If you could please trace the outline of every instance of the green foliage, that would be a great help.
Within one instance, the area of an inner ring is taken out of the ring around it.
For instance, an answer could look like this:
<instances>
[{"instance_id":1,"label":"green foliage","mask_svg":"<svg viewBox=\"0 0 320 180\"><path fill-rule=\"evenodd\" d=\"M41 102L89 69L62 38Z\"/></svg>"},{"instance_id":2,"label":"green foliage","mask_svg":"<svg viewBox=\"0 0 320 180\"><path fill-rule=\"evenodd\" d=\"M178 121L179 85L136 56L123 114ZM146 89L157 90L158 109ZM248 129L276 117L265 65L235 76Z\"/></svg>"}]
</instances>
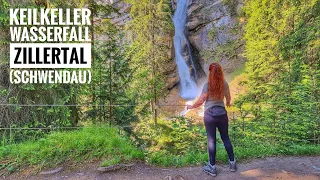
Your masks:
<instances>
[{"instance_id":1,"label":"green foliage","mask_svg":"<svg viewBox=\"0 0 320 180\"><path fill-rule=\"evenodd\" d=\"M130 66L133 71L131 85L130 83L131 97L136 99L136 101L139 105L136 109L137 112L147 116L148 108L150 107L152 114L156 117L156 106L158 98L162 96L166 92L165 85L165 78L166 66L171 59L167 56L170 51L170 45L168 41L173 28L171 18L170 2L167 0L158 0L154 1L144 0L126 0L131 6L130 16L133 19L127 24L126 29L129 35L130 43L127 55L130 60Z\"/></svg>"},{"instance_id":2,"label":"green foliage","mask_svg":"<svg viewBox=\"0 0 320 180\"><path fill-rule=\"evenodd\" d=\"M143 147L148 153L146 157L146 161L151 164L154 164L164 166L181 166L193 164L197 164L199 165L207 159L206 150L206 135L205 130L202 126L195 125L191 119L186 119L179 117L169 120L159 120L157 125L155 125L150 121L142 121L137 124L133 131L135 136L133 136L135 141L137 145Z\"/></svg>"},{"instance_id":3,"label":"green foliage","mask_svg":"<svg viewBox=\"0 0 320 180\"><path fill-rule=\"evenodd\" d=\"M0 65L4 63L7 64L9 60L9 41L10 43L9 31L7 28L9 24L9 4L7 0L0 0Z\"/></svg>"},{"instance_id":4,"label":"green foliage","mask_svg":"<svg viewBox=\"0 0 320 180\"><path fill-rule=\"evenodd\" d=\"M0 13L0 25L0 69L1 76L0 87L0 91L6 93L1 93L1 103L20 104L69 104L73 97L76 91L69 86L53 84L21 84L17 85L9 83L9 45L10 41L9 22L9 8L16 8L20 7L29 8L40 8L32 1L24 1L18 4L10 4L5 0L1 0ZM71 116L69 112L73 112L74 108L62 107L45 107L41 108L36 107L0 106L0 113L1 121L0 126L3 127L17 126L38 127L47 127L53 125L61 126L70 125L70 121Z\"/></svg>"},{"instance_id":5,"label":"green foliage","mask_svg":"<svg viewBox=\"0 0 320 180\"><path fill-rule=\"evenodd\" d=\"M67 161L85 161L95 159L102 159L101 166L106 166L138 160L146 160L147 163L154 165L179 167L189 165L200 165L208 161L207 156L205 130L203 127L194 125L188 120L178 119L174 119L173 122L167 121L160 121L158 130L155 128L153 123L144 123L138 124L136 131L143 142L141 145L145 147L147 154L135 147L128 137L124 135L119 135L119 129L115 128L111 128L104 125L84 127L82 129L64 132L54 132L41 138L37 141L29 141L0 147L0 161L3 162L0 169L4 169L9 173L26 167L35 166L39 168L56 166ZM234 146L235 153L238 161L250 158L258 158L277 155L319 155L320 151L320 146L304 144L289 144L285 146L278 144L273 144L263 140L256 141L248 135L244 137L239 134L235 136L231 136ZM228 162L227 155L220 139L217 144L217 162L224 163ZM230 130L234 131L233 125Z\"/></svg>"},{"instance_id":6,"label":"green foliage","mask_svg":"<svg viewBox=\"0 0 320 180\"><path fill-rule=\"evenodd\" d=\"M76 161L101 158L105 159L103 165L136 160L143 160L144 156L143 152L135 147L130 143L128 138L119 135L119 130L115 128L110 128L101 124L101 126L84 127L83 129L67 132L56 132L49 134L37 141L29 141L18 144L14 144L0 147L0 161L8 160L1 167L1 169L6 169L10 171L10 169L18 169L32 165L36 165L40 168L43 168L40 166L55 166L66 161L72 160Z\"/></svg>"},{"instance_id":7,"label":"green foliage","mask_svg":"<svg viewBox=\"0 0 320 180\"><path fill-rule=\"evenodd\" d=\"M99 108L93 107L86 108L73 106L35 107L20 107L0 106L1 127L47 128L56 127L77 126L81 120L92 120L96 123L96 117L100 117L99 121L107 121L108 118L110 122L122 125L135 120L136 116L132 115L135 107L118 107L104 108L103 105L118 104L133 104L125 92L128 87L131 71L129 68L128 61L124 57L124 50L119 44L123 37L107 18L109 14L117 10L108 5L102 5L90 0L73 1L64 1L58 0L41 2L25 1L20 4L15 3L10 5L6 0L1 0L0 15L0 35L1 40L0 49L0 71L1 75L0 88L0 93L1 103L22 104L50 104L67 105L86 104L101 105ZM93 54L92 67L92 81L91 85L43 84L25 84L13 85L8 82L9 76L9 65L8 67L10 35L9 28L9 8L20 7L40 8L44 6L51 8L79 8L86 7L91 9L93 18L99 19L99 23L93 22L94 26L91 27L92 39L92 50ZM32 130L23 131L15 131L14 136L4 137L10 133L6 132L2 132L4 139L16 139L20 142L24 137L26 139L39 137L37 132ZM109 39L101 43L95 40L101 37ZM35 132L33 136L31 132Z\"/></svg>"},{"instance_id":8,"label":"green foliage","mask_svg":"<svg viewBox=\"0 0 320 180\"><path fill-rule=\"evenodd\" d=\"M242 43L240 40L234 39L236 40L230 40L224 43L220 44L218 44L216 48L213 49L203 50L200 52L201 56L205 59L213 59L214 62L219 62L222 58L233 59L238 57L239 55L237 51L242 45ZM211 34L210 35L211 37Z\"/></svg>"},{"instance_id":9,"label":"green foliage","mask_svg":"<svg viewBox=\"0 0 320 180\"><path fill-rule=\"evenodd\" d=\"M91 98L86 99L87 104L94 104L101 107L95 107L89 108L84 112L86 120L96 122L99 116L99 121L108 122L119 125L126 125L137 119L134 113L135 102L131 100L127 92L131 82L132 72L129 65L130 61L125 56L125 52L127 49L126 43L120 46L123 35L115 26L108 21L104 21L95 32L99 33L99 37L105 37L105 40L99 40L95 41L94 54L95 59L92 63L92 79L91 86L84 90L84 95ZM125 105L123 106L109 106L107 105Z\"/></svg>"},{"instance_id":10,"label":"green foliage","mask_svg":"<svg viewBox=\"0 0 320 180\"><path fill-rule=\"evenodd\" d=\"M319 19L320 1L312 1L308 3L288 0L284 1L254 1L246 1L245 12L247 19L247 23L245 29L245 34L246 46L245 55L248 59L246 66L246 72L248 76L246 84L249 89L248 93L238 100L238 107L241 107L243 103L249 103L253 105L247 113L252 115L251 131L260 136L267 134L266 138L284 144L293 142L297 143L303 141L315 143L319 143L319 52L319 46L318 42L320 31L319 32L320 21Z\"/></svg>"},{"instance_id":11,"label":"green foliage","mask_svg":"<svg viewBox=\"0 0 320 180\"><path fill-rule=\"evenodd\" d=\"M235 0L222 0L223 3L228 6L229 13L232 15L236 15L237 11L236 13L237 9L237 4L239 3Z\"/></svg>"},{"instance_id":12,"label":"green foliage","mask_svg":"<svg viewBox=\"0 0 320 180\"><path fill-rule=\"evenodd\" d=\"M218 27L214 26L213 26L211 30L208 32L207 37L211 42L215 42L215 47L204 49L200 51L200 54L203 59L211 61L212 58L213 62L218 62L222 59L225 58L231 60L237 59L239 56L239 50L243 45L244 43L241 38L242 38L243 34L243 30L242 24L238 23L233 26L232 27L224 25Z\"/></svg>"},{"instance_id":13,"label":"green foliage","mask_svg":"<svg viewBox=\"0 0 320 180\"><path fill-rule=\"evenodd\" d=\"M208 39L211 41L213 41L217 34L217 30L215 27L211 29L208 33Z\"/></svg>"},{"instance_id":14,"label":"green foliage","mask_svg":"<svg viewBox=\"0 0 320 180\"><path fill-rule=\"evenodd\" d=\"M155 125L151 122L147 122L143 121L137 124L133 131L138 138L136 138L136 142L141 146L147 148L149 152L159 152L168 153L176 155L182 155L194 149L198 149L203 151L206 150L205 141L205 130L202 128L196 125L190 119L178 118L178 117L171 120L159 120L157 125Z\"/></svg>"},{"instance_id":15,"label":"green foliage","mask_svg":"<svg viewBox=\"0 0 320 180\"><path fill-rule=\"evenodd\" d=\"M178 118L170 120L159 120L157 127L151 122L146 122L144 121L137 124L134 130L134 140L138 145L142 147L147 151L146 158L146 163L164 166L174 166L178 167L190 165L201 165L208 161L205 127L199 125L195 125L190 119ZM281 155L319 155L320 151L320 146L300 142L295 144L291 143L284 144L278 141L274 143L273 137L265 126L259 126L254 122L250 122L250 120L246 119L244 129L243 131L242 121L236 120L230 120L230 124L229 131L231 140L233 144L237 161L253 158L261 158L270 156ZM228 162L228 158L222 142L217 131L217 153L216 158L218 163L224 163ZM245 114L250 108L250 106L247 106L242 110Z\"/></svg>"}]
</instances>

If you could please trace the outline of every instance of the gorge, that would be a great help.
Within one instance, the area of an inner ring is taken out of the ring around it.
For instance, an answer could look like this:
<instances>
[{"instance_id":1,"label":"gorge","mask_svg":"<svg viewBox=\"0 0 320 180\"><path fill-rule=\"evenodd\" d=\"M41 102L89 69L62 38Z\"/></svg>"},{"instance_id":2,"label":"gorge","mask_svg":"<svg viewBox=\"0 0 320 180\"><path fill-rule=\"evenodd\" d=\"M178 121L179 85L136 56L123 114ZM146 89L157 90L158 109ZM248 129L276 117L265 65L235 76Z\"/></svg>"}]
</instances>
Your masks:
<instances>
[{"instance_id":1,"label":"gorge","mask_svg":"<svg viewBox=\"0 0 320 180\"><path fill-rule=\"evenodd\" d=\"M242 72L244 68L245 58L241 56L244 50L243 33L242 27L245 25L241 18L241 8L243 5L243 0L238 0L230 2L223 0L190 0L186 1L176 0L166 1L170 4L172 21L174 26L173 32L167 35L168 44L172 44L171 48L171 52L168 52L171 60L164 69L166 78L166 88L168 91L166 96L160 98L159 104L163 105L159 111L168 113L169 117L172 113L179 114L183 109L185 104L196 99L200 92L203 85L207 78L209 64L213 62L219 62L222 66L226 76L226 80L230 83L238 72ZM106 0L108 4L117 9L119 9L118 13L114 13L110 16L113 24L125 30L126 25L131 21L130 13L131 9L131 5L122 0Z\"/></svg>"},{"instance_id":2,"label":"gorge","mask_svg":"<svg viewBox=\"0 0 320 180\"><path fill-rule=\"evenodd\" d=\"M208 66L212 61L219 62L223 67L226 74L230 74L240 67L247 60L238 54L243 53L244 43L242 40L241 31L242 24L241 19L241 8L243 5L243 0L237 0L230 4L222 0L190 0L185 5L187 6L186 12L187 16L185 20L185 27L184 33L187 38L182 47L182 55L188 55L183 58L187 61L186 63L189 67L191 75L198 85L202 86L202 82L206 75ZM113 22L116 26L123 27L130 21L130 5L122 0L107 0L106 3L110 4L115 8L119 9L119 13L114 13L111 17ZM174 64L170 64L168 75L167 88L170 90L174 88L179 84L180 80L178 73L178 67L176 67L174 59L173 60ZM172 12L175 13L178 6L178 0L171 0L171 4ZM190 52L193 55L187 58ZM174 46L172 46L173 51L174 53ZM174 32L171 38L173 39ZM189 47L187 42L189 40Z\"/></svg>"}]
</instances>

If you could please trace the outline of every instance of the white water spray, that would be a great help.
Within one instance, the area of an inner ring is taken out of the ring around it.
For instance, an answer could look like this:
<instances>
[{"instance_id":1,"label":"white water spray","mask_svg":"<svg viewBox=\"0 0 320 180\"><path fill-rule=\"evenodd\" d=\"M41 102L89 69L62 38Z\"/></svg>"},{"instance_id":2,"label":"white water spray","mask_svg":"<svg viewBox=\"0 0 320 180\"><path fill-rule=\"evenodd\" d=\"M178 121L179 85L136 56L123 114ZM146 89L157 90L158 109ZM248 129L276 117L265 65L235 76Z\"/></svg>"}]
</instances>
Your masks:
<instances>
[{"instance_id":1,"label":"white water spray","mask_svg":"<svg viewBox=\"0 0 320 180\"><path fill-rule=\"evenodd\" d=\"M181 116L186 116L186 115L190 110L189 108L188 110L185 106L185 109L181 112L178 114ZM193 103L193 101L188 101L187 100L186 105L192 105Z\"/></svg>"},{"instance_id":2,"label":"white water spray","mask_svg":"<svg viewBox=\"0 0 320 180\"><path fill-rule=\"evenodd\" d=\"M174 44L175 50L175 57L178 69L178 71L180 79L180 95L182 98L190 100L196 98L198 94L198 90L197 86L195 82L191 77L190 71L185 59L184 58L182 54L183 49L182 42L186 43L188 47L190 57L193 70L195 71L195 69L192 60L190 49L190 45L184 33L185 29L185 26L187 18L187 14L188 0L178 0L177 7L177 8L174 15L173 20L175 28ZM194 72L195 74L196 76L196 72Z\"/></svg>"}]
</instances>

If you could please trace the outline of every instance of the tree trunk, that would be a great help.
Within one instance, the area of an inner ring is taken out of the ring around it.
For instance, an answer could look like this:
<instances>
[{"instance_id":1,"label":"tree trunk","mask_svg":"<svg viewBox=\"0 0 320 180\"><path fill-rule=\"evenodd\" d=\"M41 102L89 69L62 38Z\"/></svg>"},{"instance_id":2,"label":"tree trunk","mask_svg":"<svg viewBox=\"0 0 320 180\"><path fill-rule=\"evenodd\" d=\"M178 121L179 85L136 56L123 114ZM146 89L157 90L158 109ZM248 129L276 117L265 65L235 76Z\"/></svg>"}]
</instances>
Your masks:
<instances>
[{"instance_id":1,"label":"tree trunk","mask_svg":"<svg viewBox=\"0 0 320 180\"><path fill-rule=\"evenodd\" d=\"M70 103L71 107L70 105L71 113L71 123L72 127L78 126L77 125L79 121L79 114L78 107L74 105L78 104L77 103L75 92L74 94L73 92L70 98Z\"/></svg>"},{"instance_id":2,"label":"tree trunk","mask_svg":"<svg viewBox=\"0 0 320 180\"><path fill-rule=\"evenodd\" d=\"M110 78L109 81L110 81L109 86L109 122L110 126L113 120L113 108L112 104L113 106L112 93L112 61L110 58L109 62L110 60L109 65L109 71L110 75L109 73Z\"/></svg>"},{"instance_id":3,"label":"tree trunk","mask_svg":"<svg viewBox=\"0 0 320 180\"><path fill-rule=\"evenodd\" d=\"M91 23L91 49L93 50L91 54L91 62L93 65L94 61L94 46L95 42L94 35L94 25L93 16L94 16L92 7L90 7L91 15L90 19ZM91 86L91 92L92 92L91 96L91 100L92 104L95 104L96 99L96 95L95 91L96 91L95 83L92 83ZM97 107L96 106L92 106L93 110L94 113ZM93 0L90 1L91 5L93 4ZM96 119L96 117L93 118Z\"/></svg>"},{"instance_id":4,"label":"tree trunk","mask_svg":"<svg viewBox=\"0 0 320 180\"><path fill-rule=\"evenodd\" d=\"M154 25L154 21L152 20L152 70L153 88L153 98L152 103L153 115L153 119L155 126L157 123L157 94L156 81L156 77L155 60L156 62L154 52L155 38ZM155 18L154 9L153 6L151 10L152 12L152 19L156 19Z\"/></svg>"}]
</instances>

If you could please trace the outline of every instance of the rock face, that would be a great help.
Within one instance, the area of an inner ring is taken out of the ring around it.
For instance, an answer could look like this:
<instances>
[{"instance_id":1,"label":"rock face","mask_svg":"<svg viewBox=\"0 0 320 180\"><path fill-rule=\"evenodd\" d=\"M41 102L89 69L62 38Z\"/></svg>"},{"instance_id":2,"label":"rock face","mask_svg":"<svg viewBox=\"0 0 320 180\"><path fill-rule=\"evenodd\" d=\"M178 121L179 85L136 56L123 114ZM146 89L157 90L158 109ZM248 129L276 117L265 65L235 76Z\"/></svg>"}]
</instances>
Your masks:
<instances>
[{"instance_id":1,"label":"rock face","mask_svg":"<svg viewBox=\"0 0 320 180\"><path fill-rule=\"evenodd\" d=\"M245 62L245 59L239 55L243 52L242 32L242 25L238 17L241 8L243 4L242 0L234 1L229 1L233 4L224 3L228 1L216 0L189 0L188 17L187 27L188 31L188 36L193 48L194 59L200 63L202 68L207 74L209 64L213 62L219 62L223 67L227 74L234 71L237 67ZM173 8L175 8L177 0L173 0Z\"/></svg>"},{"instance_id":2,"label":"rock face","mask_svg":"<svg viewBox=\"0 0 320 180\"><path fill-rule=\"evenodd\" d=\"M112 6L114 8L118 10L117 14L116 12L113 13L108 17L112 19L112 23L113 23L118 26L123 27L129 20L130 22L130 5L122 0L98 0L97 2L101 3L102 4L108 4Z\"/></svg>"}]
</instances>

